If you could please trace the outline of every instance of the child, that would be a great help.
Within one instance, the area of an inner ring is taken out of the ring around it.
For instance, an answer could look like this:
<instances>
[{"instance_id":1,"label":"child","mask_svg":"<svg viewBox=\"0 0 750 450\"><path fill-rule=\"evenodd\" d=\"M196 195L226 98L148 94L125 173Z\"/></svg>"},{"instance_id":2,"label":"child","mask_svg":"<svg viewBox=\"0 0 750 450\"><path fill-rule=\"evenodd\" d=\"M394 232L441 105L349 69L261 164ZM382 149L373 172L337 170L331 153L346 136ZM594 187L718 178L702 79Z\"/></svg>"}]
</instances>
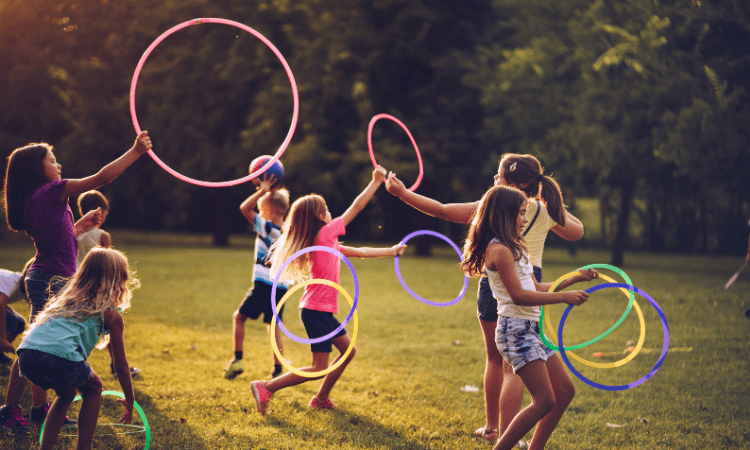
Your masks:
<instances>
[{"instance_id":1,"label":"child","mask_svg":"<svg viewBox=\"0 0 750 450\"><path fill-rule=\"evenodd\" d=\"M143 131L137 138L133 147L117 159L104 166L99 172L86 178L62 180L61 175L61 165L57 163L51 146L43 143L30 145L14 150L8 159L4 188L6 219L10 229L15 231L24 230L33 240L37 251L34 262L30 268L25 281L27 296L31 306L31 320L45 308L49 295L59 292L67 278L76 272L77 241L75 237L100 222L100 210L90 212L74 224L72 212L68 204L69 198L111 182L152 146L147 132ZM11 370L5 407L0 414L0 422L4 428L16 431L26 431L30 429L18 403L27 380L20 376L16 359ZM32 396L33 406L30 418L32 423L42 423L50 406L46 391L32 385Z\"/></svg>"},{"instance_id":2,"label":"child","mask_svg":"<svg viewBox=\"0 0 750 450\"><path fill-rule=\"evenodd\" d=\"M285 189L272 188L275 182L275 176L268 177L264 174L260 181L258 190L241 204L240 210L253 227L257 234L255 242L255 263L253 269L253 285L240 305L233 315L233 331L234 357L225 370L224 378L233 379L244 371L243 348L245 322L249 318L256 319L263 313L263 322L267 324L269 333L273 315L271 304L271 294L273 279L270 274L270 259L269 249L281 234L281 225L289 206L289 192ZM275 303L279 302L287 292L288 284L280 282L277 287ZM281 374L282 366L274 352L274 365L270 377L274 378ZM278 326L275 331L276 344L283 355L282 334ZM257 203L259 214L253 211ZM284 306L278 312L281 319Z\"/></svg>"},{"instance_id":3,"label":"child","mask_svg":"<svg viewBox=\"0 0 750 450\"><path fill-rule=\"evenodd\" d=\"M486 273L494 297L497 301L498 317L495 339L498 351L520 377L532 398L531 404L517 414L495 445L495 449L509 450L538 422L530 447L535 450L542 449L574 395L575 390L560 356L545 346L539 337L540 305L559 303L581 305L589 296L585 291L547 292L552 283L539 284L533 277L533 270L522 234L524 227L528 221L526 217L528 201L525 194L517 189L504 186L493 186L483 197L471 223L465 245L462 269L473 277ZM576 282L597 278L599 273L589 270L567 280L560 285L562 289Z\"/></svg>"},{"instance_id":4,"label":"child","mask_svg":"<svg viewBox=\"0 0 750 450\"><path fill-rule=\"evenodd\" d=\"M107 232L100 228L106 220L110 209L108 200L103 194L96 190L91 190L79 195L77 202L80 215L84 216L86 212L98 210L101 211L101 218L98 224L77 236L78 249L77 254L77 266L79 266L85 257L95 247L110 248L112 243L111 235ZM116 376L114 364L114 359L111 346L107 344L107 349L110 356L110 370L112 374ZM131 378L136 376L142 371L136 367L130 367Z\"/></svg>"},{"instance_id":5,"label":"child","mask_svg":"<svg viewBox=\"0 0 750 450\"><path fill-rule=\"evenodd\" d=\"M49 410L41 441L40 450L51 449L64 422L66 412L78 391L82 398L78 424L78 449L90 449L98 419L103 386L100 378L89 365L88 357L102 335L106 335L113 350L118 377L125 399L117 399L125 408L125 412L121 415L120 422L126 424L131 423L134 400L134 393L124 345L123 332L124 326L122 311L129 307L132 295L130 285L137 286L137 281L130 276L126 256L113 249L94 248L84 259L79 269L61 292L50 300L44 310L38 314L17 350L19 365L22 376L44 389L54 389L57 395Z\"/></svg>"},{"instance_id":6,"label":"child","mask_svg":"<svg viewBox=\"0 0 750 450\"><path fill-rule=\"evenodd\" d=\"M529 199L537 200L529 203L527 213L531 220L524 231L525 240L528 246L535 277L538 282L542 282L542 255L547 234L551 230L566 240L575 241L581 239L584 231L581 222L565 209L559 186L551 176L543 175L544 170L538 159L532 155L514 154L502 155L494 181L495 185L511 186L521 189ZM507 427L512 419L521 409L523 397L523 385L519 377L514 375L511 368L498 353L494 340L497 317L497 304L492 294L486 277L480 277L477 299L477 314L484 338L486 353L486 364L484 378L486 425L475 431L477 436L494 443ZM452 204L443 204L407 190L401 181L391 174L386 182L387 190L408 204L429 215L460 223L469 223L480 202ZM523 448L528 444L522 440L518 446Z\"/></svg>"},{"instance_id":7,"label":"child","mask_svg":"<svg viewBox=\"0 0 750 450\"><path fill-rule=\"evenodd\" d=\"M333 220L324 199L317 195L309 195L294 201L284 225L282 235L272 247L272 274L277 272L287 259L297 251L314 245L330 247L349 257L369 258L402 255L406 246L398 244L390 248L355 248L343 246L338 243L338 236L345 235L345 228L366 205L385 178L386 171L379 166L373 172L371 181L342 216ZM313 284L307 286L300 302L300 315L309 338L315 339L333 331L341 325L334 315L338 312L337 290L329 286ZM308 253L290 263L283 277L292 281L301 281L310 277L316 279L326 279L339 284L340 260L335 255L318 251L313 257ZM251 386L258 410L264 416L268 403L274 392L312 380L291 372L269 381L253 381ZM350 346L351 340L343 328L340 333L331 339L311 345L312 355L312 366L300 370L311 372L323 371L327 368L333 344L340 353L333 362L338 361ZM326 375L316 395L312 397L308 407L318 409L333 409L337 407L328 395L356 353L355 347L345 361L336 369Z\"/></svg>"},{"instance_id":8,"label":"child","mask_svg":"<svg viewBox=\"0 0 750 450\"><path fill-rule=\"evenodd\" d=\"M27 262L23 272L16 272L4 269L0 269L0 363L3 367L12 364L12 359L8 357L5 353L15 353L15 349L12 344L16 337L25 330L27 324L25 319L10 307L10 303L13 303L25 296L25 290L24 281L28 268L33 261L33 258Z\"/></svg>"}]
</instances>

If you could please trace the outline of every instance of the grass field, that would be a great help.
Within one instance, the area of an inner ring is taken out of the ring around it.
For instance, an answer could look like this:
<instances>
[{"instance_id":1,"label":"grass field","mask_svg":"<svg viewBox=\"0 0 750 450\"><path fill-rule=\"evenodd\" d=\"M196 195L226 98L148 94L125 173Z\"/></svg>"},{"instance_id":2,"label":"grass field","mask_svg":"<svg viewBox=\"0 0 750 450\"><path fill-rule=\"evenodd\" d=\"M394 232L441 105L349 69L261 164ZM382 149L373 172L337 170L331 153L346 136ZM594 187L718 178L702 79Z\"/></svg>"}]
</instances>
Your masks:
<instances>
[{"instance_id":1,"label":"grass field","mask_svg":"<svg viewBox=\"0 0 750 450\"><path fill-rule=\"evenodd\" d=\"M331 394L339 409L326 412L308 411L307 404L321 382L314 381L276 393L264 418L256 412L249 381L267 377L271 368L270 348L265 329L260 322L248 321L245 345L246 373L231 381L222 378L222 370L231 356L231 316L249 286L252 244L249 238L236 239L229 248L212 248L205 237L153 235L113 231L116 245L126 252L142 284L125 316L127 350L130 363L144 371L134 382L137 402L143 407L151 428L151 449L473 449L489 448L472 435L484 422L482 387L484 348L475 314L476 280L472 280L464 299L447 308L428 306L409 296L397 281L392 259L353 260L361 287L358 311L357 355ZM577 394L549 443L547 449L717 449L750 448L750 319L744 313L750 306L750 273L746 273L726 292L722 285L743 262L738 258L627 253L624 269L636 286L650 294L661 306L669 323L670 347L692 350L669 352L660 370L641 386L621 392L600 391L574 378ZM429 300L448 301L457 296L464 278L457 268L458 256L446 247L429 259L406 255L401 262L404 277L411 288ZM624 366L614 369L595 369L573 362L583 375L605 384L624 385L645 376L657 361L663 340L659 317L647 301L638 297L646 325L645 351ZM594 293L588 303L572 312L565 326L566 344L580 343L601 334L622 316L627 299L613 289ZM581 265L609 262L607 252L584 250L572 256L562 250L548 249L544 257L544 279L549 282ZM634 311L621 326L606 338L574 353L590 359L592 352L622 353L628 342L638 340L639 324ZM34 251L29 241L0 241L0 267L19 270ZM97 437L95 449L143 449L144 437L140 434ZM92 366L101 374L107 390L121 390L109 372L107 353L95 350L91 357ZM309 347L285 338L286 356L298 367L309 365ZM298 296L293 298L284 318L292 333L305 336L296 311ZM0 449L25 449L33 447L33 438L1 436ZM112 399L104 397L102 423L111 423L119 412ZM56 448L73 448L76 439L62 436ZM343 266L341 284L351 292L352 279ZM550 311L556 328L564 308L556 306ZM28 388L22 404L26 413L30 407ZM16 309L28 318L27 306L15 303ZM612 362L623 356L606 356L596 362ZM1 375L2 399L8 376ZM466 392L464 386L477 386L480 392ZM342 299L340 320L348 310Z\"/></svg>"}]
</instances>

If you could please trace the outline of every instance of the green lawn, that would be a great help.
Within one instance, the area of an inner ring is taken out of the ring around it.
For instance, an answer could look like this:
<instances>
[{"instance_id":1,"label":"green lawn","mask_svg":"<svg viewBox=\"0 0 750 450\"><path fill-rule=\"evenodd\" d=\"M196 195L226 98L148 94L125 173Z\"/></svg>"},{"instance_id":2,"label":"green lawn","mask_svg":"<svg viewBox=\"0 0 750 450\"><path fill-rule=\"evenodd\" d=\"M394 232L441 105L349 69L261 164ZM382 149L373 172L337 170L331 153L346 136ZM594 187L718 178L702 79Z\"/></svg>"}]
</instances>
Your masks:
<instances>
[{"instance_id":1,"label":"green lawn","mask_svg":"<svg viewBox=\"0 0 750 450\"><path fill-rule=\"evenodd\" d=\"M233 381L223 379L222 370L231 356L231 315L241 301L250 281L252 239L238 238L226 249L212 248L204 237L112 232L116 245L126 252L142 284L126 317L126 341L130 363L144 371L135 381L136 399L145 411L152 431L151 449L488 449L472 432L484 422L482 387L484 348L475 314L476 280L471 280L465 299L447 308L428 306L409 296L397 281L392 259L353 260L360 281L358 354L331 394L339 409L327 412L308 411L307 404L321 382L314 381L276 393L264 418L256 412L250 386L252 380L267 377L271 367L271 353L264 325L248 321L245 345L246 372ZM744 312L750 305L750 274L746 273L726 292L722 285L743 262L738 258L627 253L624 269L636 286L650 294L661 306L669 322L670 346L693 350L670 352L659 371L643 385L623 392L600 391L575 379L577 394L549 443L547 449L709 449L750 448L750 345L747 341L750 323ZM400 265L411 288L430 300L448 301L457 296L464 278L457 267L458 256L446 246L430 258L403 257ZM573 362L582 374L604 384L627 384L645 375L656 363L663 340L659 317L646 300L638 297L646 325L645 352L617 369L595 369ZM565 326L566 345L583 342L605 331L623 314L626 297L613 290L601 290L582 307L573 310ZM544 261L545 281L550 281L582 265L609 262L609 253L584 249L572 257L563 250L547 249ZM604 339L575 353L589 359L593 352L621 352L640 332L635 310L618 329ZM0 241L0 267L19 271L34 249L28 241ZM140 434L96 438L95 448L142 448L144 440ZM90 360L110 391L121 389L109 373L107 353L96 350ZM309 347L285 338L286 356L299 368L310 363ZM284 321L293 333L305 336L296 311L298 296L293 298ZM32 438L1 436L0 449L26 449L32 446ZM111 423L119 412L112 399L104 397L102 423ZM351 291L353 278L342 267L342 285ZM564 308L558 305L550 311L556 328ZM57 448L71 448L76 440L62 437ZM22 405L27 413L31 402L27 389ZM466 385L480 387L479 394L460 389ZM596 362L613 362L622 356L606 356ZM0 376L3 397L8 375ZM340 319L348 311L342 299ZM27 317L26 305L15 305Z\"/></svg>"}]
</instances>

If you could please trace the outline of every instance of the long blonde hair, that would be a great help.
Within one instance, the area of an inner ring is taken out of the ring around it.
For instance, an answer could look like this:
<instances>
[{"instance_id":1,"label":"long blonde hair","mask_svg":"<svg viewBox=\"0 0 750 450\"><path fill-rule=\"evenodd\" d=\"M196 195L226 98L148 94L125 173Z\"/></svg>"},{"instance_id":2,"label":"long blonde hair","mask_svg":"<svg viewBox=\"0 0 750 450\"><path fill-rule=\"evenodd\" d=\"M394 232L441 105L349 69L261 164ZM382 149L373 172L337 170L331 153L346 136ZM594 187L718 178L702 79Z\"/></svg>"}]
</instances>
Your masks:
<instances>
[{"instance_id":1,"label":"long blonde hair","mask_svg":"<svg viewBox=\"0 0 750 450\"><path fill-rule=\"evenodd\" d=\"M526 195L520 190L512 187L504 186L493 186L483 196L473 216L463 250L463 261L461 265L462 270L471 276L479 276L483 274L486 250L491 240L495 238L511 249L516 262L527 253L523 236L518 234L516 222L522 206L527 199Z\"/></svg>"},{"instance_id":2,"label":"long blonde hair","mask_svg":"<svg viewBox=\"0 0 750 450\"><path fill-rule=\"evenodd\" d=\"M55 296L50 299L45 309L36 316L27 333L53 318L73 318L77 321L82 321L93 316L100 316L108 309L117 309L124 310L130 307L130 301L132 297L131 289L139 287L138 280L134 278L134 273L130 272L127 259L124 254L114 249L94 248L84 258L78 270L62 290Z\"/></svg>"},{"instance_id":3,"label":"long blonde hair","mask_svg":"<svg viewBox=\"0 0 750 450\"><path fill-rule=\"evenodd\" d=\"M327 209L325 201L320 195L312 194L297 199L292 205L282 228L282 233L278 240L271 246L271 272L274 277L278 274L285 261L298 251L314 245L320 229L326 224L325 219ZM311 261L310 252L293 260L287 267L281 276L282 280L289 282L298 282L306 280L309 276Z\"/></svg>"}]
</instances>

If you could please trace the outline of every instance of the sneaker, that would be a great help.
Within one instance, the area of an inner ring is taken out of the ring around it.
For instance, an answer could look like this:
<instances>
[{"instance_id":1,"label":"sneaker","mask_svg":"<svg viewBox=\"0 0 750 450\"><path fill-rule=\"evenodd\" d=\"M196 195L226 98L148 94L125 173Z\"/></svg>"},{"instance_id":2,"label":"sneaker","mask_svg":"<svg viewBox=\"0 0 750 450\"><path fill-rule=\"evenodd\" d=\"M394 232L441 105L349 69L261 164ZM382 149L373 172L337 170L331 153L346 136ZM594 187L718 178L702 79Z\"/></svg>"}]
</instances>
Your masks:
<instances>
[{"instance_id":1,"label":"sneaker","mask_svg":"<svg viewBox=\"0 0 750 450\"><path fill-rule=\"evenodd\" d=\"M51 405L51 402L47 402L45 405L38 407L32 407L30 416L29 417L29 422L34 425L41 425L46 419L47 414ZM70 417L66 416L62 426L76 426L78 421L68 418Z\"/></svg>"},{"instance_id":2,"label":"sneaker","mask_svg":"<svg viewBox=\"0 0 750 450\"><path fill-rule=\"evenodd\" d=\"M131 378L133 378L141 373L141 369L140 369L136 367L130 367L130 372ZM117 375L115 370L114 365L110 365L111 373L114 377L116 379L117 379Z\"/></svg>"},{"instance_id":3,"label":"sneaker","mask_svg":"<svg viewBox=\"0 0 750 450\"><path fill-rule=\"evenodd\" d=\"M524 449L529 448L530 444L530 441L526 441L520 440L515 447L517 448Z\"/></svg>"},{"instance_id":4,"label":"sneaker","mask_svg":"<svg viewBox=\"0 0 750 450\"><path fill-rule=\"evenodd\" d=\"M231 380L232 379L244 372L244 360L240 359L241 360L234 360L230 361L229 365L226 367L224 377Z\"/></svg>"},{"instance_id":5,"label":"sneaker","mask_svg":"<svg viewBox=\"0 0 750 450\"><path fill-rule=\"evenodd\" d=\"M0 424L3 431L9 432L14 434L17 433L28 433L32 430L30 424L22 414L22 410L20 406L4 406L0 411Z\"/></svg>"},{"instance_id":6,"label":"sneaker","mask_svg":"<svg viewBox=\"0 0 750 450\"><path fill-rule=\"evenodd\" d=\"M262 381L254 381L251 383L251 387L258 411L261 415L265 416L268 403L273 394L265 386L266 382L261 380Z\"/></svg>"},{"instance_id":7,"label":"sneaker","mask_svg":"<svg viewBox=\"0 0 750 450\"><path fill-rule=\"evenodd\" d=\"M321 401L317 396L313 396L307 408L312 408L320 410L329 410L336 409L336 404L329 398L325 401Z\"/></svg>"}]
</instances>

